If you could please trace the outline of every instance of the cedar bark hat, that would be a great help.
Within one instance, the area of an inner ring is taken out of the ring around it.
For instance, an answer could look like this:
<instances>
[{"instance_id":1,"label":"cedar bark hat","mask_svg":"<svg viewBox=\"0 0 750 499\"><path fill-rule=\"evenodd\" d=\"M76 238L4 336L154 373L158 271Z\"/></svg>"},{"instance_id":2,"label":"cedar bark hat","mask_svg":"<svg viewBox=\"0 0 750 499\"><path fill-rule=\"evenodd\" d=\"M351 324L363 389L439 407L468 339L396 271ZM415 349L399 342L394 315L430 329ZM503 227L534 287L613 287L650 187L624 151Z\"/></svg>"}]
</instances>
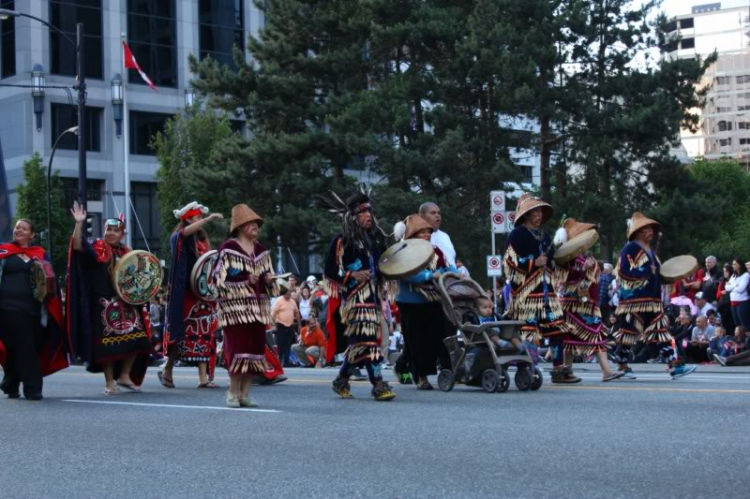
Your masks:
<instances>
[{"instance_id":1,"label":"cedar bark hat","mask_svg":"<svg viewBox=\"0 0 750 499\"><path fill-rule=\"evenodd\" d=\"M580 222L573 218L566 218L561 227L555 234L554 243L560 245L589 230L598 228L595 224Z\"/></svg>"},{"instance_id":2,"label":"cedar bark hat","mask_svg":"<svg viewBox=\"0 0 750 499\"><path fill-rule=\"evenodd\" d=\"M434 228L423 218L417 214L413 214L406 218L406 226L405 239L409 239L413 237L418 233L425 229L429 229L430 233L434 232Z\"/></svg>"},{"instance_id":3,"label":"cedar bark hat","mask_svg":"<svg viewBox=\"0 0 750 499\"><path fill-rule=\"evenodd\" d=\"M553 213L553 207L548 203L527 193L521 196L518 200L515 220L514 225L517 226L521 225L523 221L523 217L529 212L537 208L542 208L543 215L542 218L542 224L546 223L551 217Z\"/></svg>"},{"instance_id":4,"label":"cedar bark hat","mask_svg":"<svg viewBox=\"0 0 750 499\"><path fill-rule=\"evenodd\" d=\"M257 222L260 228L263 224L263 219L253 210L245 204L237 204L232 209L232 215L230 229L230 233L232 233L238 228L250 222Z\"/></svg>"},{"instance_id":5,"label":"cedar bark hat","mask_svg":"<svg viewBox=\"0 0 750 499\"><path fill-rule=\"evenodd\" d=\"M659 231L661 227L660 223L652 219L647 218L643 213L639 212L634 212L630 220L628 220L628 240L631 240L636 233L640 230L648 226L654 226L655 231Z\"/></svg>"}]
</instances>

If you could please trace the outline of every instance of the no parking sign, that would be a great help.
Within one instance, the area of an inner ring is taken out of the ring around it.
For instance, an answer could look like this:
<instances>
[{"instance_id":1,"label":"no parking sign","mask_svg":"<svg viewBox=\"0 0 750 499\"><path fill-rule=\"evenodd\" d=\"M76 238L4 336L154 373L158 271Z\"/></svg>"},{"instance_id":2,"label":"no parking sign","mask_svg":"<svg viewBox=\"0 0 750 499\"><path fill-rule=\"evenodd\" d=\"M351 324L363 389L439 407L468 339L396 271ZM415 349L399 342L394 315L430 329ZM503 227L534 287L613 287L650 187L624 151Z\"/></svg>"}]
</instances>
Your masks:
<instances>
[{"instance_id":1,"label":"no parking sign","mask_svg":"<svg viewBox=\"0 0 750 499\"><path fill-rule=\"evenodd\" d=\"M487 273L488 277L495 277L502 276L502 257L495 255L488 255L487 258Z\"/></svg>"},{"instance_id":2,"label":"no parking sign","mask_svg":"<svg viewBox=\"0 0 750 499\"><path fill-rule=\"evenodd\" d=\"M491 191L490 195L491 205L491 212L502 212L506 210L506 196L504 191Z\"/></svg>"},{"instance_id":3,"label":"no parking sign","mask_svg":"<svg viewBox=\"0 0 750 499\"><path fill-rule=\"evenodd\" d=\"M491 217L492 233L508 233L508 213L503 211L504 212L492 212Z\"/></svg>"}]
</instances>

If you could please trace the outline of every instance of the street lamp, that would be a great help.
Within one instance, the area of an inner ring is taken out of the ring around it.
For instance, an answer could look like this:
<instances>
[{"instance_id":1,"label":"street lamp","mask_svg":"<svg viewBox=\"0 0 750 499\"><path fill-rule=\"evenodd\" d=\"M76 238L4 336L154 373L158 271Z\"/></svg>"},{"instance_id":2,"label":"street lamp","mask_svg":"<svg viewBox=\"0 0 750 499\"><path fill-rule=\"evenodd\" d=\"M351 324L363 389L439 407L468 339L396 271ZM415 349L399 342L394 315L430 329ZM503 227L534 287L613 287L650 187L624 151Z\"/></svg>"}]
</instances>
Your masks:
<instances>
[{"instance_id":1,"label":"street lamp","mask_svg":"<svg viewBox=\"0 0 750 499\"><path fill-rule=\"evenodd\" d=\"M0 20L5 20L11 17L24 17L38 21L57 33L76 49L76 79L77 83L74 87L78 93L78 144L79 164L78 187L79 202L85 209L87 205L86 184L87 170L85 140L87 133L85 118L86 87L84 71L84 28L83 23L76 23L76 42L63 31L41 18L9 9L0 9Z\"/></svg>"},{"instance_id":2,"label":"street lamp","mask_svg":"<svg viewBox=\"0 0 750 499\"><path fill-rule=\"evenodd\" d=\"M123 109L123 83L121 75L119 73L114 75L111 84L113 111L113 116L116 126L116 136L120 138L122 131Z\"/></svg>"},{"instance_id":3,"label":"street lamp","mask_svg":"<svg viewBox=\"0 0 750 499\"><path fill-rule=\"evenodd\" d=\"M36 64L33 68L31 73L32 87L32 94L34 105L34 111L36 118L36 125L37 131L41 131L42 127L42 117L44 110L45 84L45 75L42 65Z\"/></svg>"},{"instance_id":4,"label":"street lamp","mask_svg":"<svg viewBox=\"0 0 750 499\"><path fill-rule=\"evenodd\" d=\"M75 126L64 131L59 135L54 144L51 153L47 171L47 249L47 253L49 256L50 261L52 261L51 213L51 175L54 156L60 141L67 133L78 133L79 127Z\"/></svg>"}]
</instances>

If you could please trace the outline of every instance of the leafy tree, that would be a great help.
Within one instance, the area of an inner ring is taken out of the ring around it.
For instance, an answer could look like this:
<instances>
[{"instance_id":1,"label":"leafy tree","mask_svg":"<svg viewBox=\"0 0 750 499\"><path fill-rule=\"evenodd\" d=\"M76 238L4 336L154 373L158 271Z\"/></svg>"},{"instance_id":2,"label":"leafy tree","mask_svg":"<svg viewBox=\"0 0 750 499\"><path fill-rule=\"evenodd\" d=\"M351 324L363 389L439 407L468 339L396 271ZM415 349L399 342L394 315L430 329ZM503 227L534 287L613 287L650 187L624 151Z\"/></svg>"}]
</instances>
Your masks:
<instances>
[{"instance_id":1,"label":"leafy tree","mask_svg":"<svg viewBox=\"0 0 750 499\"><path fill-rule=\"evenodd\" d=\"M202 104L199 102L182 115L176 115L167 122L164 133L159 132L154 138L152 144L160 164L156 177L158 181L157 201L159 205L161 217L162 235L164 241L165 257L169 258L168 239L177 222L172 211L192 201L196 201L207 206L214 212L222 213L228 218L232 205L226 197L221 195L221 189L214 190L213 186L205 183L205 177L217 169L217 165L222 163L222 156L219 152L220 145L232 139L233 133L228 119L211 112L200 111ZM215 247L226 235L228 224L209 224L207 228ZM232 185L229 180L226 185Z\"/></svg>"},{"instance_id":2,"label":"leafy tree","mask_svg":"<svg viewBox=\"0 0 750 499\"><path fill-rule=\"evenodd\" d=\"M57 274L60 279L66 273L68 245L69 238L72 232L72 223L64 203L62 184L58 172L54 172L51 178L51 207L50 218L52 231L48 231L47 220L47 186L46 179L47 169L39 153L35 153L30 159L24 162L22 167L24 182L16 187L18 197L16 218L26 218L34 223L38 243L48 249L48 239L51 235L52 262Z\"/></svg>"}]
</instances>

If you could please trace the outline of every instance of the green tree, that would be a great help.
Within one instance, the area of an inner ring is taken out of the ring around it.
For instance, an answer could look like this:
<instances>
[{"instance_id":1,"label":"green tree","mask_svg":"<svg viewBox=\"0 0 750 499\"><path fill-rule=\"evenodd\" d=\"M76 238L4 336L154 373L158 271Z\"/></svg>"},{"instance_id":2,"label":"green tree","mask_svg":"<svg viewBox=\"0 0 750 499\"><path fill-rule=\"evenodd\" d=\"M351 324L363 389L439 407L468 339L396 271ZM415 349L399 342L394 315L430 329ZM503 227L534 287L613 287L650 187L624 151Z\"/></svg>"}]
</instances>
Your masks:
<instances>
[{"instance_id":1,"label":"green tree","mask_svg":"<svg viewBox=\"0 0 750 499\"><path fill-rule=\"evenodd\" d=\"M62 184L58 172L54 173L51 178L51 209L50 216L52 231L48 231L47 220L47 188L46 177L47 169L39 153L35 153L30 159L24 162L22 167L24 182L16 187L18 197L16 218L25 218L31 220L35 226L37 242L48 249L48 236L51 235L52 262L58 277L62 278L66 271L67 263L68 242L72 231L72 222L64 203Z\"/></svg>"},{"instance_id":2,"label":"green tree","mask_svg":"<svg viewBox=\"0 0 750 499\"><path fill-rule=\"evenodd\" d=\"M233 203L222 194L223 188L213 187L218 184L206 182L207 176L216 181L212 176L223 162L220 150L224 142L232 140L234 134L228 119L215 113L202 110L202 103L198 102L182 114L176 115L167 122L164 132L157 133L153 140L152 144L160 164L156 177L158 181L157 200L160 209L162 230L166 258L169 259L169 237L178 222L173 215L173 211L192 201L196 201L207 206L214 212L221 213L228 217ZM228 223L220 224L212 223L207 229L215 246L223 240L228 230ZM231 179L221 178L227 185L231 185Z\"/></svg>"}]
</instances>

